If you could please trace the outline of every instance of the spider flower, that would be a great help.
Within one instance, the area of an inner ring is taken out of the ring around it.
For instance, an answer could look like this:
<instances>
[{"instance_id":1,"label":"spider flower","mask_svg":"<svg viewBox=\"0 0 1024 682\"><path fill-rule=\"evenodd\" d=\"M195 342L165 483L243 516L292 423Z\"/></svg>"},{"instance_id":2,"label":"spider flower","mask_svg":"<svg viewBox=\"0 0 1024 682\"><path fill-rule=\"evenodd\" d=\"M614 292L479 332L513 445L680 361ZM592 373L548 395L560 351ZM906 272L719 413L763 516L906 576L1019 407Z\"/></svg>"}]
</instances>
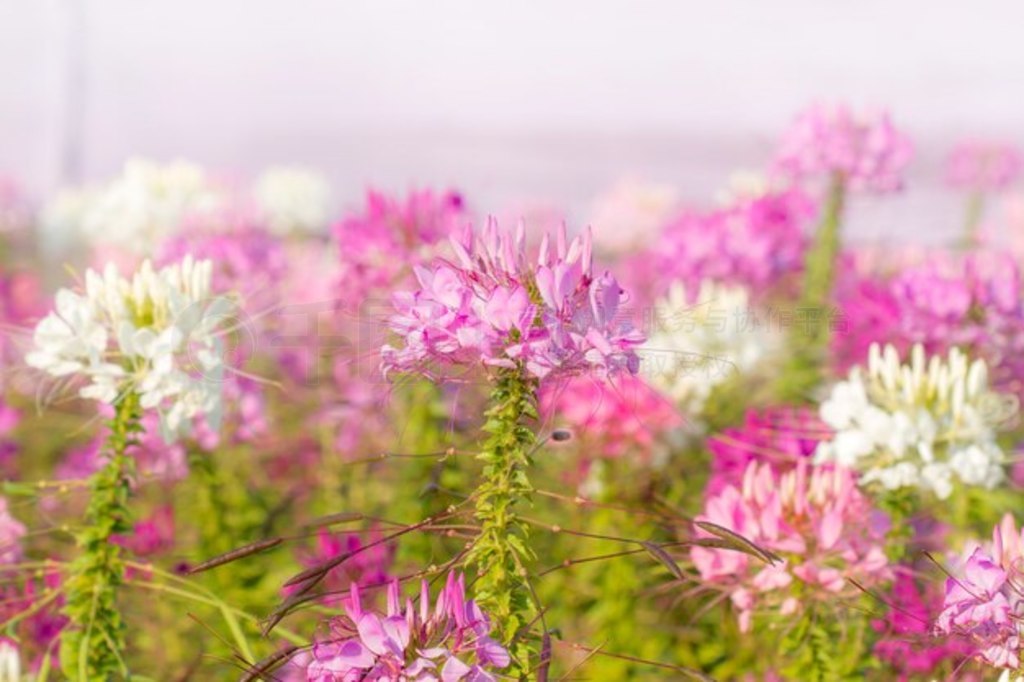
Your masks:
<instances>
[{"instance_id":1,"label":"spider flower","mask_svg":"<svg viewBox=\"0 0 1024 682\"><path fill-rule=\"evenodd\" d=\"M545 234L536 264L528 263L523 225L514 233L503 231L492 220L480 237L469 228L450 240L456 259L436 261L431 268L415 267L419 289L396 293L393 303L398 313L389 320L389 327L400 336L402 346L385 345L381 350L383 372L408 371L434 375L432 367L523 367L532 376L542 380L552 374L578 374L591 370L602 376L622 370L634 373L640 368L636 349L644 339L619 313L624 292L611 274L593 276L590 232L568 242L563 227L553 245Z\"/></svg>"},{"instance_id":2,"label":"spider flower","mask_svg":"<svg viewBox=\"0 0 1024 682\"><path fill-rule=\"evenodd\" d=\"M707 446L712 456L711 467L711 476L705 488L705 495L715 495L728 485L739 485L745 471L752 461L772 463L776 471L788 470L796 466L798 462L812 457L819 443L831 433L812 411L806 409L781 407L761 410L749 409L741 425L727 429L707 439Z\"/></svg>"},{"instance_id":3,"label":"spider flower","mask_svg":"<svg viewBox=\"0 0 1024 682\"><path fill-rule=\"evenodd\" d=\"M964 553L962 569L947 579L942 611L935 622L935 634L966 640L970 645L975 657L994 667L1016 670L1020 667L1021 622L1024 612L1024 540L1012 516L1007 514L993 532L993 540L990 546L968 546Z\"/></svg>"},{"instance_id":4,"label":"spider flower","mask_svg":"<svg viewBox=\"0 0 1024 682\"><path fill-rule=\"evenodd\" d=\"M953 149L947 161L946 172L946 182L951 187L978 193L994 193L1006 189L1019 177L1024 166L1024 157L1017 148L1009 144L971 140L960 143Z\"/></svg>"},{"instance_id":5,"label":"spider flower","mask_svg":"<svg viewBox=\"0 0 1024 682\"><path fill-rule=\"evenodd\" d=\"M653 331L645 345L644 371L654 386L672 398L689 416L700 416L713 389L733 376L744 376L763 368L766 357L780 346L781 335L772 329L767 316L753 307L750 292L743 286L718 284L705 280L694 294L678 282L671 288L667 297L655 302Z\"/></svg>"},{"instance_id":6,"label":"spider flower","mask_svg":"<svg viewBox=\"0 0 1024 682\"><path fill-rule=\"evenodd\" d=\"M387 291L409 273L410 266L426 262L433 254L435 246L444 240L465 216L465 208L461 195L453 191L438 193L428 190L414 191L401 201L375 191L368 192L364 211L344 217L333 229L340 257L340 267L336 287L342 300L362 303L370 293Z\"/></svg>"},{"instance_id":7,"label":"spider flower","mask_svg":"<svg viewBox=\"0 0 1024 682\"><path fill-rule=\"evenodd\" d=\"M848 581L852 578L869 587L889 579L891 573L883 547L889 519L874 508L857 487L854 473L842 467L813 465L805 459L788 472L780 474L768 463L750 462L739 485L729 485L708 499L698 520L715 523L778 555L783 560L770 564L748 554L732 550L696 546L690 551L693 563L706 583L727 593L738 612L741 631L750 631L754 614L775 608L783 615L795 614L808 604L806 600L832 601L837 597L858 594Z\"/></svg>"},{"instance_id":8,"label":"spider flower","mask_svg":"<svg viewBox=\"0 0 1024 682\"><path fill-rule=\"evenodd\" d=\"M169 443L188 428L189 421L204 414L211 423L218 424L221 407L220 386L224 373L223 350L217 327L233 307L227 298L211 296L212 263L185 257L181 263L155 270L147 260L130 280L121 277L114 266L108 266L102 275L88 269L84 293L61 288L56 295L56 309L39 322L34 333L34 349L26 355L27 364L58 378L79 377L87 382L79 391L80 396L112 405L126 390L138 392L142 408L159 413L162 436Z\"/></svg>"},{"instance_id":9,"label":"spider flower","mask_svg":"<svg viewBox=\"0 0 1024 682\"><path fill-rule=\"evenodd\" d=\"M331 193L329 181L318 173L298 167L276 167L265 170L254 183L253 195L259 211L269 228L275 235L300 234L319 234L325 231L330 220L331 204Z\"/></svg>"},{"instance_id":10,"label":"spider flower","mask_svg":"<svg viewBox=\"0 0 1024 682\"><path fill-rule=\"evenodd\" d=\"M480 682L498 679L492 672L509 666L510 657L506 649L490 637L491 624L473 600L466 600L463 576L450 575L431 610L428 584L423 580L418 606L410 599L402 606L397 580L389 586L386 615L362 608L358 584L352 584L344 615L330 620L328 636L315 643L306 671L308 682L355 682L359 680L407 680L457 682L462 680Z\"/></svg>"},{"instance_id":11,"label":"spider flower","mask_svg":"<svg viewBox=\"0 0 1024 682\"><path fill-rule=\"evenodd\" d=\"M1001 423L1016 410L1015 398L990 390L987 364L982 360L971 361L955 347L945 360L936 354L927 359L922 345L914 346L909 363L902 365L896 348L888 345L884 351L876 344L871 347L867 367L854 367L846 380L836 384L820 409L821 419L836 432L834 438L820 444L815 456L817 462L833 461L858 471L862 485L876 484L887 490L916 488L933 493L940 499L949 498L955 482L992 489L1004 479L1004 453L995 438Z\"/></svg>"},{"instance_id":12,"label":"spider flower","mask_svg":"<svg viewBox=\"0 0 1024 682\"><path fill-rule=\"evenodd\" d=\"M893 125L887 111L861 115L842 105L831 106L815 105L800 113L782 139L775 161L775 167L782 174L798 180L810 177L840 177L853 188L877 192L886 192L901 189L904 170L912 155L912 145L907 136Z\"/></svg>"},{"instance_id":13,"label":"spider flower","mask_svg":"<svg viewBox=\"0 0 1024 682\"><path fill-rule=\"evenodd\" d=\"M666 294L666 282L682 282L690 292L696 292L704 281L745 286L759 290L775 286L787 277L801 270L806 246L805 228L814 215L814 202L798 187L737 197L731 204L706 213L686 212L669 221L655 240L656 244L624 262L631 289L642 293L646 301Z\"/></svg>"},{"instance_id":14,"label":"spider flower","mask_svg":"<svg viewBox=\"0 0 1024 682\"><path fill-rule=\"evenodd\" d=\"M162 165L143 159L132 159L127 161L121 174L102 187L58 197L58 204L46 213L61 214L52 220L76 231L92 244L109 245L146 253L164 238L174 233L185 219L218 210L225 204L226 194L200 167L182 160Z\"/></svg>"}]
</instances>

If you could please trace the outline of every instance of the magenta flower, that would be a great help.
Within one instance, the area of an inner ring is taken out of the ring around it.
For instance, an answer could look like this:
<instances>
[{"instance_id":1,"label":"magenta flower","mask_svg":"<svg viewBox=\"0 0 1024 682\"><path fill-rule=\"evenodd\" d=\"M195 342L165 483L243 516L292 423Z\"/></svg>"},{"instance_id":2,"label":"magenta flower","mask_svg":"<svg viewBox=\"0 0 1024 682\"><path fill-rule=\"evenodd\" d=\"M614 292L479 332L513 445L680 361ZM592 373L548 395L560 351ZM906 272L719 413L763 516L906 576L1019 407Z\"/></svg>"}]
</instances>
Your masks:
<instances>
[{"instance_id":1,"label":"magenta flower","mask_svg":"<svg viewBox=\"0 0 1024 682\"><path fill-rule=\"evenodd\" d=\"M947 161L946 180L950 187L977 193L994 193L1006 189L1019 177L1024 166L1024 158L1019 149L1009 144L970 140L961 143L953 149Z\"/></svg>"},{"instance_id":2,"label":"magenta flower","mask_svg":"<svg viewBox=\"0 0 1024 682\"><path fill-rule=\"evenodd\" d=\"M919 586L909 571L899 571L886 601L891 605L884 618L875 620L871 626L882 636L873 648L874 655L891 666L898 675L901 682L928 674L929 679L936 678L937 670L944 662L965 658L970 652L970 647L966 642L952 638L945 641L937 641L931 634L931 623L937 614L936 605L929 585Z\"/></svg>"},{"instance_id":3,"label":"magenta flower","mask_svg":"<svg viewBox=\"0 0 1024 682\"><path fill-rule=\"evenodd\" d=\"M359 533L333 533L327 530L322 530L317 534L314 548L299 553L299 559L303 566L310 568L324 564L343 555L351 557L327 573L324 580L325 594L329 595L347 590L351 585L370 585L381 584L391 579L388 571L394 561L395 547L388 543L380 543L363 550L366 544L379 540L382 536L379 530L374 530L368 534L365 543ZM289 594L300 588L285 588L285 594ZM328 596L325 601L332 601L333 597Z\"/></svg>"},{"instance_id":4,"label":"magenta flower","mask_svg":"<svg viewBox=\"0 0 1024 682\"><path fill-rule=\"evenodd\" d=\"M409 599L402 607L397 581L390 583L386 615L362 609L358 584L353 584L345 608L345 615L329 621L330 634L313 645L311 659L306 666L306 679L310 682L338 682L418 680L424 682L484 682L496 680L492 672L509 666L510 657L506 649L490 636L491 624L474 601L466 599L464 581L461 575L449 574L446 584L431 610L427 581L422 581L418 607Z\"/></svg>"},{"instance_id":5,"label":"magenta flower","mask_svg":"<svg viewBox=\"0 0 1024 682\"><path fill-rule=\"evenodd\" d=\"M1021 619L1024 614L1024 558L1022 534L1017 530L1013 517L1007 514L993 532L993 543L988 547L968 546L959 576L947 578L943 609L936 620L934 628L936 634L970 642L973 655L991 666L1015 670L1020 667Z\"/></svg>"},{"instance_id":6,"label":"magenta flower","mask_svg":"<svg viewBox=\"0 0 1024 682\"><path fill-rule=\"evenodd\" d=\"M625 294L611 274L593 277L590 232L567 243L564 228L559 232L553 245L545 235L536 264L528 264L523 226L515 234L503 231L492 220L480 237L468 228L450 241L456 257L453 261L439 260L431 268L415 267L419 289L394 294L395 313L388 325L400 337L401 346L384 345L381 351L383 372L416 372L431 376L450 367L520 367L541 380L554 373L571 374L593 371L602 376L622 371L637 372L640 362L635 350L643 341L643 336L621 317L620 306Z\"/></svg>"},{"instance_id":7,"label":"magenta flower","mask_svg":"<svg viewBox=\"0 0 1024 682\"><path fill-rule=\"evenodd\" d=\"M718 494L728 485L739 486L751 462L766 462L772 464L776 472L791 470L801 461L812 457L820 441L829 439L831 431L817 416L814 410L782 407L747 411L742 425L728 429L708 439L707 446L712 455L711 476L705 488L705 494L709 496Z\"/></svg>"},{"instance_id":8,"label":"magenta flower","mask_svg":"<svg viewBox=\"0 0 1024 682\"><path fill-rule=\"evenodd\" d=\"M806 242L805 229L815 214L814 202L801 189L794 188L740 199L727 207L707 212L686 212L669 221L652 246L624 262L630 288L640 293L645 301L652 301L665 295L673 282L682 282L688 291L696 293L704 281L740 285L757 290L769 288L801 270Z\"/></svg>"},{"instance_id":9,"label":"magenta flower","mask_svg":"<svg viewBox=\"0 0 1024 682\"><path fill-rule=\"evenodd\" d=\"M844 105L831 106L814 105L799 114L793 124L783 137L775 161L775 167L782 174L797 180L813 177L840 177L853 188L877 192L886 192L901 189L903 172L912 155L912 145L907 137L893 125L887 112L881 111L860 116Z\"/></svg>"},{"instance_id":10,"label":"magenta flower","mask_svg":"<svg viewBox=\"0 0 1024 682\"><path fill-rule=\"evenodd\" d=\"M631 467L659 467L665 463L684 423L681 415L673 403L637 376L626 374L607 381L600 381L590 377L574 377L565 382L550 382L544 386L539 396L541 417L556 427L566 427L573 437L569 444L578 455L579 468L571 480L580 487L581 494L596 494L604 487L601 478L603 462L611 460L623 460Z\"/></svg>"},{"instance_id":11,"label":"magenta flower","mask_svg":"<svg viewBox=\"0 0 1024 682\"><path fill-rule=\"evenodd\" d=\"M960 347L988 362L993 370L993 384L1004 390L1024 396L1024 297L1020 267L1012 256L1000 253L976 252L964 255L935 252L918 265L907 267L894 276L857 278L850 275L840 289L839 299L846 328L836 335L833 350L841 367L863 363L870 342L881 340L903 349L920 342L928 353L941 355L953 347Z\"/></svg>"},{"instance_id":12,"label":"magenta flower","mask_svg":"<svg viewBox=\"0 0 1024 682\"><path fill-rule=\"evenodd\" d=\"M779 555L784 561L771 564L735 550L700 547L691 548L691 560L704 580L727 593L738 612L741 631L750 631L754 613L774 608L786 616L806 608L808 600L825 601L854 592L847 579L853 578L868 587L888 580L892 574L883 548L889 521L856 487L856 475L845 468L813 465L802 459L793 470L779 475L770 464L753 462L747 467L740 487L729 485L708 499L698 520L708 521L738 533L758 546Z\"/></svg>"},{"instance_id":13,"label":"magenta flower","mask_svg":"<svg viewBox=\"0 0 1024 682\"><path fill-rule=\"evenodd\" d=\"M367 194L365 206L361 213L349 215L333 227L333 234L338 246L340 267L336 286L340 299L358 304L374 291L385 292L399 283L413 265L421 264L433 256L433 247L447 237L466 216L462 196L454 191L439 193L428 190L414 191L403 199L395 199L371 189Z\"/></svg>"}]
</instances>

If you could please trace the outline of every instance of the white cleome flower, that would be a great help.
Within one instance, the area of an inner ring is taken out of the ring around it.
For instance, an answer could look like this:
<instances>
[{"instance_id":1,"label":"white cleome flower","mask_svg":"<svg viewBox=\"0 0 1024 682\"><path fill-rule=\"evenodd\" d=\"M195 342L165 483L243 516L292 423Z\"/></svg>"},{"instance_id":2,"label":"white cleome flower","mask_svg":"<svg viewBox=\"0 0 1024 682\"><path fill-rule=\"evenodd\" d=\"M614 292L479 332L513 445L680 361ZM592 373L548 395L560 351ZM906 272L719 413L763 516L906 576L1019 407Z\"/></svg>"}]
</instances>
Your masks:
<instances>
[{"instance_id":1,"label":"white cleome flower","mask_svg":"<svg viewBox=\"0 0 1024 682\"><path fill-rule=\"evenodd\" d=\"M815 456L818 462L833 461L860 471L862 484L879 484L883 489L917 488L934 493L941 500L952 494L954 482L991 489L1003 481L1005 456L995 439L1000 425L1015 413L1017 406L1014 397L990 391L987 366L983 360L969 361L962 352L954 348L945 359L937 355L926 359L922 346L914 346L909 364L902 364L898 352L889 345L883 350L875 343L870 350L867 368L855 367L846 380L834 385L829 398L819 407L822 420L836 432L831 440L820 444Z\"/></svg>"},{"instance_id":2,"label":"white cleome flower","mask_svg":"<svg viewBox=\"0 0 1024 682\"><path fill-rule=\"evenodd\" d=\"M280 167L268 169L257 179L253 191L254 199L270 230L277 235L286 235L292 233L320 233L326 230L331 217L331 194L329 182L321 174L300 168Z\"/></svg>"},{"instance_id":3,"label":"white cleome flower","mask_svg":"<svg viewBox=\"0 0 1024 682\"><path fill-rule=\"evenodd\" d=\"M66 234L76 234L91 244L111 245L145 254L164 238L176 232L187 218L207 214L225 206L226 195L199 166L181 160L162 165L143 159L128 160L121 174L105 185L88 189L61 192L57 201L44 211L44 221L54 233L59 230Z\"/></svg>"},{"instance_id":4,"label":"white cleome flower","mask_svg":"<svg viewBox=\"0 0 1024 682\"><path fill-rule=\"evenodd\" d=\"M19 650L15 642L5 637L0 638L0 682L18 682L22 679Z\"/></svg>"},{"instance_id":5,"label":"white cleome flower","mask_svg":"<svg viewBox=\"0 0 1024 682\"><path fill-rule=\"evenodd\" d=\"M235 307L226 297L211 298L212 263L207 260L196 262L188 255L181 263L155 270L147 260L130 280L121 277L115 267L109 264L102 274L87 270L84 296L63 288L56 296L56 310L43 319L35 329L34 348L26 357L27 364L57 377L81 376L89 382L78 391L82 397L111 404L128 389L138 393L141 407L158 411L165 440L171 441L187 430L192 419L204 414L215 429L220 416L220 392L224 369L223 348L218 329Z\"/></svg>"},{"instance_id":6,"label":"white cleome flower","mask_svg":"<svg viewBox=\"0 0 1024 682\"><path fill-rule=\"evenodd\" d=\"M767 355L778 349L781 340L777 332L772 331L764 318L760 318L751 306L749 292L743 286L718 284L705 280L692 303L682 283L673 284L668 296L655 304L653 326L644 353L645 371L650 383L675 400L687 414L693 417L699 417L712 390L733 376L749 374L760 367Z\"/></svg>"}]
</instances>

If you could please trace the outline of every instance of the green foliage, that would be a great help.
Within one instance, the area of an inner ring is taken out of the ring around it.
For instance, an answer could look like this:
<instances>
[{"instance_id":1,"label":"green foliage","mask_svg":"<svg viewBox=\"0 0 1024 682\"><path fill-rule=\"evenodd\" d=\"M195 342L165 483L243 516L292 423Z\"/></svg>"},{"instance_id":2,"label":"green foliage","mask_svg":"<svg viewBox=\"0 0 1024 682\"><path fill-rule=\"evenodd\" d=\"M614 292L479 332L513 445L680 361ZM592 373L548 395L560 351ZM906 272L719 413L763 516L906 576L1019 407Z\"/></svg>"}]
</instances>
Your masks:
<instances>
[{"instance_id":1,"label":"green foliage","mask_svg":"<svg viewBox=\"0 0 1024 682\"><path fill-rule=\"evenodd\" d=\"M528 529L516 513L517 506L529 502L532 487L527 475L536 436L523 420L537 418L535 401L536 382L517 369L502 369L497 377L483 429L488 435L479 458L484 464L481 481L475 492L476 517L481 526L479 535L466 558L467 565L475 567L477 576L473 586L476 600L495 622L499 638L510 645L514 661L507 675L525 679L532 653L531 646L520 631L529 621L530 603L523 573L525 564L534 558L528 546Z\"/></svg>"},{"instance_id":2,"label":"green foliage","mask_svg":"<svg viewBox=\"0 0 1024 682\"><path fill-rule=\"evenodd\" d=\"M845 182L840 175L832 180L820 223L814 235L814 240L806 254L802 288L790 331L790 358L781 374L778 389L779 397L785 402L807 402L812 390L821 382L832 329L830 301L835 277L836 262L841 246L841 225L845 196Z\"/></svg>"},{"instance_id":3,"label":"green foliage","mask_svg":"<svg viewBox=\"0 0 1024 682\"><path fill-rule=\"evenodd\" d=\"M125 625L117 604L117 592L124 579L125 567L120 547L112 542L112 535L131 531L128 503L135 461L126 453L141 429L139 422L141 415L138 395L129 391L115 403L115 415L109 424L110 432L106 446L107 463L90 479L90 498L82 528L75 536L81 554L71 563L65 587L66 599L64 614L71 620L62 637L60 655L63 672L69 679L79 681L105 680L130 677L124 660L125 642Z\"/></svg>"}]
</instances>

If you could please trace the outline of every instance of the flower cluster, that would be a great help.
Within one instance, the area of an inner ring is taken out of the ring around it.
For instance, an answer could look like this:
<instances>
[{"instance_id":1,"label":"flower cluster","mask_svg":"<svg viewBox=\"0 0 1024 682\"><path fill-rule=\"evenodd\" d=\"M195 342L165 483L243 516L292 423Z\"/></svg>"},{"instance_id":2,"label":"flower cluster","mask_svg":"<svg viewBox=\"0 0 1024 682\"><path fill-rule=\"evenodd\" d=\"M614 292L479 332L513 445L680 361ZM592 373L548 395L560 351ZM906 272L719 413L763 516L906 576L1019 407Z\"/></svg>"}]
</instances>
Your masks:
<instances>
[{"instance_id":1,"label":"flower cluster","mask_svg":"<svg viewBox=\"0 0 1024 682\"><path fill-rule=\"evenodd\" d=\"M535 266L528 263L523 225L514 233L503 231L491 220L481 237L468 228L450 240L457 259L440 261L431 268L417 267L415 271L420 289L395 294L394 303L398 313L390 319L390 327L404 341L401 347L386 345L381 350L383 371L410 371L434 374L430 365L453 366L523 367L530 375L542 379L556 372L560 374L594 371L601 375L623 370L635 373L640 365L635 351L644 337L619 315L624 292L611 274L593 277L590 231L568 242L563 228L552 245L545 234Z\"/></svg>"},{"instance_id":2,"label":"flower cluster","mask_svg":"<svg viewBox=\"0 0 1024 682\"><path fill-rule=\"evenodd\" d=\"M951 187L978 193L994 193L1005 189L1017 179L1024 168L1024 157L1016 147L1008 144L970 140L957 145L951 152L947 161L946 180Z\"/></svg>"},{"instance_id":3,"label":"flower cluster","mask_svg":"<svg viewBox=\"0 0 1024 682\"><path fill-rule=\"evenodd\" d=\"M763 313L754 309L749 291L742 286L718 284L705 280L695 294L679 283L673 286L666 297L656 302L653 309L653 329L644 348L644 372L654 386L672 398L690 417L699 417L712 390L733 376L744 377L758 370L769 356L781 346L781 335L773 329Z\"/></svg>"},{"instance_id":4,"label":"flower cluster","mask_svg":"<svg viewBox=\"0 0 1024 682\"><path fill-rule=\"evenodd\" d=\"M938 640L931 635L931 626L939 611L936 596L932 594L936 589L941 591L941 587L934 583L919 586L909 570L899 570L886 599L890 606L884 617L872 622L873 629L882 636L873 647L874 655L888 664L900 674L899 680L904 681L913 676L929 674L929 679L935 679L938 667L946 661L961 659L970 653L970 646L966 642L953 638Z\"/></svg>"},{"instance_id":5,"label":"flower cluster","mask_svg":"<svg viewBox=\"0 0 1024 682\"><path fill-rule=\"evenodd\" d=\"M811 177L840 177L853 188L881 192L896 190L902 186L902 174L912 155L912 146L908 138L893 125L885 111L861 115L842 105L831 106L815 105L800 113L782 140L775 161L776 169L783 174L796 179Z\"/></svg>"},{"instance_id":6,"label":"flower cluster","mask_svg":"<svg viewBox=\"0 0 1024 682\"><path fill-rule=\"evenodd\" d=\"M650 300L663 296L670 283L681 282L692 292L696 292L704 281L741 285L760 290L773 286L801 270L806 243L805 229L815 213L814 203L801 189L790 188L739 197L727 206L706 212L686 212L669 221L652 246L625 261L631 290L635 289Z\"/></svg>"},{"instance_id":7,"label":"flower cluster","mask_svg":"<svg viewBox=\"0 0 1024 682\"><path fill-rule=\"evenodd\" d=\"M486 682L497 678L491 673L509 666L510 658L506 649L489 636L491 625L474 601L466 599L464 578L451 573L431 610L428 584L423 580L418 607L410 599L402 606L397 582L391 582L386 615L362 609L358 584L352 584L344 615L329 622L330 634L315 644L306 671L308 682L355 682L359 680L408 680L456 682L463 681Z\"/></svg>"},{"instance_id":8,"label":"flower cluster","mask_svg":"<svg viewBox=\"0 0 1024 682\"><path fill-rule=\"evenodd\" d=\"M770 463L751 462L739 486L729 485L707 500L698 521L708 521L732 531L782 558L772 563L735 550L696 546L691 549L691 559L704 580L727 593L739 614L740 629L749 632L754 614L768 608L778 608L782 614L792 614L816 600L826 600L851 592L849 577L868 587L889 580L890 572L883 545L889 522L885 515L873 509L868 499L858 490L853 472L838 466L813 466L805 459L788 472L779 474Z\"/></svg>"},{"instance_id":9,"label":"flower cluster","mask_svg":"<svg viewBox=\"0 0 1024 682\"><path fill-rule=\"evenodd\" d=\"M849 276L838 298L848 325L846 333L836 335L834 350L841 367L860 362L873 340L883 338L898 348L906 348L920 342L928 353L943 353L954 347L961 347L986 360L991 367L993 384L1001 389L1024 396L1024 362L1020 360L1024 346L1024 292L1019 264L1008 254L976 252L965 255L928 254L919 261L903 268L897 274L885 276Z\"/></svg>"},{"instance_id":10,"label":"flower cluster","mask_svg":"<svg viewBox=\"0 0 1024 682\"><path fill-rule=\"evenodd\" d=\"M936 634L961 638L969 642L974 655L992 666L1016 670L1020 667L1021 619L1024 612L1024 539L1017 529L1013 517L1007 514L993 532L993 541L991 547L969 546L965 550L963 564L958 576L951 576L947 579L942 611L935 622Z\"/></svg>"},{"instance_id":11,"label":"flower cluster","mask_svg":"<svg viewBox=\"0 0 1024 682\"><path fill-rule=\"evenodd\" d=\"M81 396L112 405L127 391L138 392L143 409L154 409L159 413L162 434L168 442L187 429L190 420L201 415L217 425L221 408L220 385L224 370L222 343L216 332L233 307L227 298L211 298L211 261L194 262L189 255L180 263L155 270L147 260L130 280L122 278L112 265L101 274L87 270L84 294L61 288L56 295L56 308L39 323L34 332L34 349L25 357L29 365L56 377L80 377L88 382L78 391Z\"/></svg>"},{"instance_id":12,"label":"flower cluster","mask_svg":"<svg viewBox=\"0 0 1024 682\"><path fill-rule=\"evenodd\" d=\"M161 165L142 159L133 159L126 162L122 174L102 188L81 190L58 198L48 212L54 230L68 230L80 234L94 244L112 245L120 249L129 249L144 253L173 232L186 218L212 212L223 206L225 199L223 190L198 166L182 161Z\"/></svg>"},{"instance_id":13,"label":"flower cluster","mask_svg":"<svg viewBox=\"0 0 1024 682\"><path fill-rule=\"evenodd\" d=\"M749 409L741 425L727 429L708 438L707 446L712 456L711 475L705 488L706 495L715 495L728 485L738 485L751 461L769 461L778 472L794 468L800 461L811 458L822 440L828 437L831 433L812 411L807 409L784 408Z\"/></svg>"},{"instance_id":14,"label":"flower cluster","mask_svg":"<svg viewBox=\"0 0 1024 682\"><path fill-rule=\"evenodd\" d=\"M340 299L361 304L371 292L386 292L406 275L414 265L423 264L434 255L435 245L444 240L466 216L462 196L454 191L438 193L429 190L413 191L403 201L372 190L367 193L365 206L362 212L349 215L332 228L338 248L341 268L336 285Z\"/></svg>"},{"instance_id":15,"label":"flower cluster","mask_svg":"<svg viewBox=\"0 0 1024 682\"><path fill-rule=\"evenodd\" d=\"M997 429L1016 408L1015 399L990 390L987 365L983 360L970 361L955 347L945 360L936 354L928 359L922 346L915 346L909 364L902 364L897 349L888 345L883 352L877 344L871 347L867 368L855 367L846 380L838 383L820 409L821 420L837 432L831 440L822 443L815 454L817 462L834 461L860 472L862 485L878 484L885 489L917 488L934 493L940 500L951 496L955 479L967 485L992 488L1004 479L1004 453L996 441Z\"/></svg>"}]
</instances>

